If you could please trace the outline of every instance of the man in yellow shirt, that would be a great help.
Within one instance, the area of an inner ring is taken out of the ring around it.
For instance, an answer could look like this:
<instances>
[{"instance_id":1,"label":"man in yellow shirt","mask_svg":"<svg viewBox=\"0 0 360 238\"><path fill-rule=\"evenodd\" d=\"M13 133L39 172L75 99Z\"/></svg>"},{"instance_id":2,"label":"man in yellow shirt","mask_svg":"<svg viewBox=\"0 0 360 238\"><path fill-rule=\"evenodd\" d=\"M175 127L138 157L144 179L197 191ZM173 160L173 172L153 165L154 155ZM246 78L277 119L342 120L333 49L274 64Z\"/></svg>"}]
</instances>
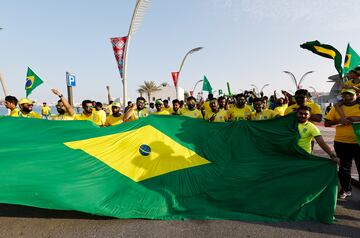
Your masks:
<instances>
[{"instance_id":1,"label":"man in yellow shirt","mask_svg":"<svg viewBox=\"0 0 360 238\"><path fill-rule=\"evenodd\" d=\"M170 115L170 112L164 108L163 103L164 102L160 99L158 99L155 101L155 105L156 111L151 114L160 115Z\"/></svg>"},{"instance_id":2,"label":"man in yellow shirt","mask_svg":"<svg viewBox=\"0 0 360 238\"><path fill-rule=\"evenodd\" d=\"M103 109L103 104L100 102L96 102L95 105L95 110L98 115L97 114L98 119L103 127L104 124L105 126L106 117L106 113Z\"/></svg>"},{"instance_id":3,"label":"man in yellow shirt","mask_svg":"<svg viewBox=\"0 0 360 238\"><path fill-rule=\"evenodd\" d=\"M224 96L220 96L218 99L218 103L220 111L221 110L228 110L228 107L226 98Z\"/></svg>"},{"instance_id":4,"label":"man in yellow shirt","mask_svg":"<svg viewBox=\"0 0 360 238\"><path fill-rule=\"evenodd\" d=\"M100 119L96 110L93 110L93 102L90 100L86 100L82 101L82 107L83 111L81 114L77 114L75 117L75 120L86 120L91 121L96 124L96 125L101 126L103 125L101 119Z\"/></svg>"},{"instance_id":5,"label":"man in yellow shirt","mask_svg":"<svg viewBox=\"0 0 360 238\"><path fill-rule=\"evenodd\" d=\"M191 96L187 98L186 103L187 107L182 108L180 111L180 115L194 118L201 119L203 118L202 114L200 110L196 109L196 99L192 96Z\"/></svg>"},{"instance_id":6,"label":"man in yellow shirt","mask_svg":"<svg viewBox=\"0 0 360 238\"><path fill-rule=\"evenodd\" d=\"M205 111L204 119L209 121L210 122L224 122L228 120L227 115L227 111L225 110L220 110L219 107L218 102L215 98L210 101L210 105L211 111Z\"/></svg>"},{"instance_id":7,"label":"man in yellow shirt","mask_svg":"<svg viewBox=\"0 0 360 238\"><path fill-rule=\"evenodd\" d=\"M135 104L127 110L124 116L124 121L127 122L137 120L140 118L144 118L148 116L149 116L149 111L145 107L146 100L142 97L138 97Z\"/></svg>"},{"instance_id":8,"label":"man in yellow shirt","mask_svg":"<svg viewBox=\"0 0 360 238\"><path fill-rule=\"evenodd\" d=\"M114 102L111 104L111 108L112 114L107 117L106 119L105 126L113 126L118 125L122 123L123 123L123 119L124 115L120 113L121 105L119 102Z\"/></svg>"},{"instance_id":9,"label":"man in yellow shirt","mask_svg":"<svg viewBox=\"0 0 360 238\"><path fill-rule=\"evenodd\" d=\"M233 107L229 108L228 113L228 120L231 121L245 120L249 120L252 112L252 110L250 106L246 105L246 101L245 96L244 94L237 94L235 97L236 103Z\"/></svg>"},{"instance_id":10,"label":"man in yellow shirt","mask_svg":"<svg viewBox=\"0 0 360 238\"><path fill-rule=\"evenodd\" d=\"M178 99L174 99L172 102L172 110L169 112L173 115L179 115L180 113L180 108L181 110L180 105L180 101Z\"/></svg>"},{"instance_id":11,"label":"man in yellow shirt","mask_svg":"<svg viewBox=\"0 0 360 238\"><path fill-rule=\"evenodd\" d=\"M309 100L308 96L309 94L307 90L305 89L300 89L295 92L295 98L296 104L294 104L288 107L287 108L284 113L284 115L287 115L292 112L296 112L297 108L299 108L301 106L309 106L307 107L311 108L311 114L310 121L317 122L321 122L322 120L322 114L321 109L319 105Z\"/></svg>"},{"instance_id":12,"label":"man in yellow shirt","mask_svg":"<svg viewBox=\"0 0 360 238\"><path fill-rule=\"evenodd\" d=\"M284 116L285 110L287 109L288 105L289 104L285 103L285 99L283 98L279 98L278 100L277 98L276 106L274 110L275 113L280 116Z\"/></svg>"},{"instance_id":13,"label":"man in yellow shirt","mask_svg":"<svg viewBox=\"0 0 360 238\"><path fill-rule=\"evenodd\" d=\"M8 95L8 96L5 97L5 107L10 110L10 112L9 116L14 117L18 117L20 112L20 110L16 107L18 103L18 101L16 97Z\"/></svg>"},{"instance_id":14,"label":"man in yellow shirt","mask_svg":"<svg viewBox=\"0 0 360 238\"><path fill-rule=\"evenodd\" d=\"M40 115L32 110L33 108L33 102L30 100L26 98L24 98L20 100L19 103L18 102L20 108L19 117L32 118L34 118L41 119L41 115Z\"/></svg>"},{"instance_id":15,"label":"man in yellow shirt","mask_svg":"<svg viewBox=\"0 0 360 238\"><path fill-rule=\"evenodd\" d=\"M255 98L254 100L253 98L253 104L255 112L251 113L251 120L268 120L276 117L277 116L275 112L269 109L264 109L264 102L263 100L259 98Z\"/></svg>"},{"instance_id":16,"label":"man in yellow shirt","mask_svg":"<svg viewBox=\"0 0 360 238\"><path fill-rule=\"evenodd\" d=\"M50 117L51 112L51 108L49 106L48 107L46 102L45 102L43 102L43 105L41 109L42 119L48 119L49 115Z\"/></svg>"},{"instance_id":17,"label":"man in yellow shirt","mask_svg":"<svg viewBox=\"0 0 360 238\"><path fill-rule=\"evenodd\" d=\"M334 148L338 157L340 158L340 166L339 170L338 175L340 182L341 188L339 194L339 198L343 199L351 195L351 187L350 183L351 179L351 174L352 160L354 159L359 173L360 169L360 146L358 142L353 128L351 124L356 122L360 122L360 107L356 100L356 93L354 89L343 89L342 92L343 103L341 107L347 121L352 123L341 124L341 116L334 106L326 116L325 121L325 127L336 125L336 130L334 142Z\"/></svg>"},{"instance_id":18,"label":"man in yellow shirt","mask_svg":"<svg viewBox=\"0 0 360 238\"><path fill-rule=\"evenodd\" d=\"M56 109L58 113L57 115L52 115L51 118L53 120L74 120L75 116L75 113L73 108L68 102L61 92L59 90L55 89L51 89L51 90L54 94L60 98L57 103L56 108Z\"/></svg>"},{"instance_id":19,"label":"man in yellow shirt","mask_svg":"<svg viewBox=\"0 0 360 238\"><path fill-rule=\"evenodd\" d=\"M340 161L336 158L336 156L331 149L325 142L322 136L320 131L314 124L309 121L309 119L311 115L311 110L309 107L305 106L300 106L297 110L298 129L300 137L297 144L307 152L310 154L312 153L311 144L311 140L315 139L321 148L329 155L330 159L337 163Z\"/></svg>"},{"instance_id":20,"label":"man in yellow shirt","mask_svg":"<svg viewBox=\"0 0 360 238\"><path fill-rule=\"evenodd\" d=\"M166 99L162 101L163 103L163 109L169 112L170 115L171 113L172 109L169 104L169 103L170 102Z\"/></svg>"}]
</instances>

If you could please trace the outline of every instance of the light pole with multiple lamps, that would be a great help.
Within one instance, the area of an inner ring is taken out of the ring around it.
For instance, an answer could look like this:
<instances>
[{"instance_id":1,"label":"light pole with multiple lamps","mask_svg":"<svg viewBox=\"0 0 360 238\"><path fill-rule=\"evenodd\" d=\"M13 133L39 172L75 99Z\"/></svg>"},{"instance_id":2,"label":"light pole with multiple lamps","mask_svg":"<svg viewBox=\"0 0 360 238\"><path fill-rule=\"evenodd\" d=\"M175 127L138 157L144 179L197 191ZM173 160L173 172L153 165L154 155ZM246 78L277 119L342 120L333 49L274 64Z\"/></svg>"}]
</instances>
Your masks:
<instances>
[{"instance_id":1,"label":"light pole with multiple lamps","mask_svg":"<svg viewBox=\"0 0 360 238\"><path fill-rule=\"evenodd\" d=\"M302 88L302 83L306 77L308 75L316 71L311 70L313 71L309 71L305 73L304 73L300 79L300 81L298 82L294 74L289 71L282 71L287 74L288 74L293 81L296 87L296 91L297 90Z\"/></svg>"},{"instance_id":2,"label":"light pole with multiple lamps","mask_svg":"<svg viewBox=\"0 0 360 238\"><path fill-rule=\"evenodd\" d=\"M179 71L178 72L178 76L176 86L176 98L179 98L179 79L181 71L186 60L188 56L189 55L199 51L203 49L203 47L197 47L195 48L194 48L187 52L182 61L180 65Z\"/></svg>"},{"instance_id":3,"label":"light pole with multiple lamps","mask_svg":"<svg viewBox=\"0 0 360 238\"><path fill-rule=\"evenodd\" d=\"M253 86L255 90L259 93L263 92L264 88L270 85L271 84L265 84L262 86L260 92L259 89L255 84L251 84L252 88Z\"/></svg>"}]
</instances>

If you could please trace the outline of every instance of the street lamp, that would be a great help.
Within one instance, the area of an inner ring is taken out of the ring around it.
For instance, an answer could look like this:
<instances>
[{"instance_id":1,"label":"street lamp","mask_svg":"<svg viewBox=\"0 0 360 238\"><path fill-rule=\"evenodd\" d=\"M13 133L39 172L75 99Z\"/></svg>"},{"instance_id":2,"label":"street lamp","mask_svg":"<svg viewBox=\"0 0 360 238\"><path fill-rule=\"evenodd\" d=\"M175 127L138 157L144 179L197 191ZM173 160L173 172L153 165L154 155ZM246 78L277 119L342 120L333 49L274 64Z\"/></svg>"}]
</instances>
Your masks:
<instances>
[{"instance_id":1,"label":"street lamp","mask_svg":"<svg viewBox=\"0 0 360 238\"><path fill-rule=\"evenodd\" d=\"M203 80L199 80L195 83L192 93L193 94L194 94L196 86L200 83L204 81ZM194 95L190 95L192 96Z\"/></svg>"},{"instance_id":2,"label":"street lamp","mask_svg":"<svg viewBox=\"0 0 360 238\"><path fill-rule=\"evenodd\" d=\"M282 71L287 74L288 74L293 81L296 87L296 90L301 89L302 85L300 84L303 82L307 75L312 73L316 71L309 71L302 75L302 77L301 77L299 82L297 82L297 80L294 74L288 71Z\"/></svg>"},{"instance_id":3,"label":"street lamp","mask_svg":"<svg viewBox=\"0 0 360 238\"><path fill-rule=\"evenodd\" d=\"M260 92L259 89L256 85L252 84L250 85L253 86L258 93L259 91L259 93L263 92L264 88L270 85L271 84L265 84L262 86Z\"/></svg>"},{"instance_id":4,"label":"street lamp","mask_svg":"<svg viewBox=\"0 0 360 238\"><path fill-rule=\"evenodd\" d=\"M195 48L194 48L187 52L182 61L180 65L180 67L178 72L178 76L176 86L176 98L179 98L178 92L179 90L178 84L179 86L179 81L180 73L182 69L186 59L187 59L188 55L192 54L201 50L202 49L204 48L202 47L197 47Z\"/></svg>"},{"instance_id":5,"label":"street lamp","mask_svg":"<svg viewBox=\"0 0 360 238\"><path fill-rule=\"evenodd\" d=\"M9 95L8 92L4 79L3 80L2 76L0 71L0 82L2 86L3 91L5 96L8 96ZM3 28L0 28L0 30L3 30Z\"/></svg>"}]
</instances>

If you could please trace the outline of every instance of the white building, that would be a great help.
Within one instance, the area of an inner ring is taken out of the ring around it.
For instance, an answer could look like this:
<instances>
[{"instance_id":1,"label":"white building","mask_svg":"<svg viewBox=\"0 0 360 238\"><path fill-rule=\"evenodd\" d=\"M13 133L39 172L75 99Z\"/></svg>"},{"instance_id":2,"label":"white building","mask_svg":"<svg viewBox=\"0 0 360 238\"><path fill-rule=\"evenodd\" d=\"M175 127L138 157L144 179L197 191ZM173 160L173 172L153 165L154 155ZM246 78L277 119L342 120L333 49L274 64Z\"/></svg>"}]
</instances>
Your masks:
<instances>
[{"instance_id":1,"label":"white building","mask_svg":"<svg viewBox=\"0 0 360 238\"><path fill-rule=\"evenodd\" d=\"M171 101L175 99L176 99L176 90L174 86L166 85L160 85L160 90L155 92L151 93L150 98L150 102L154 102L156 99L160 99L164 100L165 99L169 100L170 105L171 103ZM180 100L184 100L184 89L179 87L178 89L179 94L178 99ZM145 97L147 96L145 95L144 95Z\"/></svg>"}]
</instances>

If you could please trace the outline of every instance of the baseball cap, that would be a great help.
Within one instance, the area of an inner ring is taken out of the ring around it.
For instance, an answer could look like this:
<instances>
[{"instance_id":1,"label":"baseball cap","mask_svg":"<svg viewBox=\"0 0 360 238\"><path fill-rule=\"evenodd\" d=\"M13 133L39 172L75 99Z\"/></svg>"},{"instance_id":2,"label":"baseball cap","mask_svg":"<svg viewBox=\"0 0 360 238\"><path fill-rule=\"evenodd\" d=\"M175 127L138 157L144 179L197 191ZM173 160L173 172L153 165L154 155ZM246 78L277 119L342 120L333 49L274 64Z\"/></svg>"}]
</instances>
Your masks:
<instances>
[{"instance_id":1,"label":"baseball cap","mask_svg":"<svg viewBox=\"0 0 360 238\"><path fill-rule=\"evenodd\" d=\"M32 104L34 103L30 100L26 98L21 99L18 103L19 105L24 104Z\"/></svg>"},{"instance_id":2,"label":"baseball cap","mask_svg":"<svg viewBox=\"0 0 360 238\"><path fill-rule=\"evenodd\" d=\"M163 101L161 99L157 99L155 102L155 104L163 104Z\"/></svg>"},{"instance_id":3,"label":"baseball cap","mask_svg":"<svg viewBox=\"0 0 360 238\"><path fill-rule=\"evenodd\" d=\"M344 93L349 93L355 95L356 95L356 91L353 89L344 89L340 92L343 94Z\"/></svg>"},{"instance_id":4,"label":"baseball cap","mask_svg":"<svg viewBox=\"0 0 360 238\"><path fill-rule=\"evenodd\" d=\"M119 107L120 109L121 105L119 102L114 102L110 105L114 107Z\"/></svg>"}]
</instances>

